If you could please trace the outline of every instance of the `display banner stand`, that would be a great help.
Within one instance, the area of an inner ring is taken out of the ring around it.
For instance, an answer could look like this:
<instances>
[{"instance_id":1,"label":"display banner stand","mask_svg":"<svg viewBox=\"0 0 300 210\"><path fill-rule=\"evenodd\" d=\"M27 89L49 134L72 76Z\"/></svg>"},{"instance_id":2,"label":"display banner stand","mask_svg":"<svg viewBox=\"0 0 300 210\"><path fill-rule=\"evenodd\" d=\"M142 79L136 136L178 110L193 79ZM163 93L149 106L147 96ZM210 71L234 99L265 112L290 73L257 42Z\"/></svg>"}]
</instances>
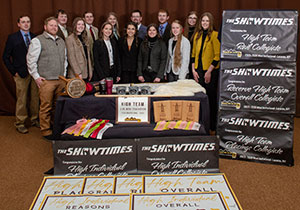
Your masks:
<instances>
[{"instance_id":1,"label":"display banner stand","mask_svg":"<svg viewBox=\"0 0 300 210\"><path fill-rule=\"evenodd\" d=\"M90 140L86 141L53 141L54 163L54 175L78 176L82 175L101 176L123 175L146 174L191 174L214 173L219 172L219 139L215 136L190 136L186 137L161 137L151 138L129 139L111 139L99 141Z\"/></svg>"},{"instance_id":2,"label":"display banner stand","mask_svg":"<svg viewBox=\"0 0 300 210\"><path fill-rule=\"evenodd\" d=\"M298 12L291 10L227 10L223 12L221 43L221 56L219 90L219 112L217 133L220 137L220 156L227 158L292 166L294 162L293 155L293 143L294 117L296 109L296 68L298 29Z\"/></svg>"}]
</instances>

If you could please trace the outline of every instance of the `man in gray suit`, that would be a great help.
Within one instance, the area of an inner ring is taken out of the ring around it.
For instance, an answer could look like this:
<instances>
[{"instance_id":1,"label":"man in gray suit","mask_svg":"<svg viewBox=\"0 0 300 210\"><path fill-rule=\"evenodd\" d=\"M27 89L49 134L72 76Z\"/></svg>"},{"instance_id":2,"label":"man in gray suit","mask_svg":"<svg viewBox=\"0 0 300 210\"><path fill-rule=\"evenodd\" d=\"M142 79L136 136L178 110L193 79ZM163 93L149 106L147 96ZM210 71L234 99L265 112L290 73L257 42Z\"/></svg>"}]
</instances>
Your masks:
<instances>
[{"instance_id":1,"label":"man in gray suit","mask_svg":"<svg viewBox=\"0 0 300 210\"><path fill-rule=\"evenodd\" d=\"M142 25L141 21L142 23L142 12L139 10L133 10L131 13L131 21L137 24L138 33L138 37L142 39L144 39L146 35L147 31L147 27L143 25Z\"/></svg>"}]
</instances>

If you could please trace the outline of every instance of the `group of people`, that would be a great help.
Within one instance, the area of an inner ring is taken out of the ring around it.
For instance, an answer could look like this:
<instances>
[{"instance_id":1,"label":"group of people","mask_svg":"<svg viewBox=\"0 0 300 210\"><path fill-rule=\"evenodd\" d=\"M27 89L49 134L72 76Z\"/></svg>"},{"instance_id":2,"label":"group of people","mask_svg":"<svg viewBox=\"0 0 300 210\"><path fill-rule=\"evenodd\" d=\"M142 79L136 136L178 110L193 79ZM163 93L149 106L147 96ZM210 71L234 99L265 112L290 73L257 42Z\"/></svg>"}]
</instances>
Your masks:
<instances>
[{"instance_id":1,"label":"group of people","mask_svg":"<svg viewBox=\"0 0 300 210\"><path fill-rule=\"evenodd\" d=\"M33 126L40 126L42 134L47 140L52 138L51 124L53 120L56 99L64 87L64 83L57 77L64 76L69 78L78 77L87 82L104 80L108 77L112 77L115 83L160 82L175 81L179 79L191 78L198 82L206 89L210 104L211 112L211 130L215 130L216 126L217 104L217 86L220 55L220 43L218 39L218 34L213 28L213 17L209 12L204 13L199 17L195 11L189 12L184 25L178 20L168 23L169 15L168 11L161 9L158 13L158 24L152 23L147 26L142 25L142 14L140 10L133 10L130 15L130 21L125 25L123 37L121 35L116 12L110 12L106 20L99 29L93 25L94 17L92 12L85 12L83 17L76 17L73 21L72 28L67 27L68 16L64 10L58 10L56 16L47 18L44 22L44 32L37 36L29 31L31 24L29 16L21 16L18 20L19 31L8 36L3 56L3 60L8 69L14 77L16 84L17 97L15 126L20 133L28 133L25 122L28 117L27 108L27 102L29 101L30 118ZM27 98L29 88L31 101Z\"/></svg>"}]
</instances>

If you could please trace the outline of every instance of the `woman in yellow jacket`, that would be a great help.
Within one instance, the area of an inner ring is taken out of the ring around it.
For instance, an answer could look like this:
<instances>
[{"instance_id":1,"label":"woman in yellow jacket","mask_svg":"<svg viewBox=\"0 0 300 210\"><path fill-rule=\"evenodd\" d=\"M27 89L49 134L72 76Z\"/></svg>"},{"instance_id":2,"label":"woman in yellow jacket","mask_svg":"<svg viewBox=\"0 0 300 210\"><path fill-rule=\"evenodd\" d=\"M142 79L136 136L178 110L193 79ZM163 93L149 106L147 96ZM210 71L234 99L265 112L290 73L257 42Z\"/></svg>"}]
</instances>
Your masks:
<instances>
[{"instance_id":1,"label":"woman in yellow jacket","mask_svg":"<svg viewBox=\"0 0 300 210\"><path fill-rule=\"evenodd\" d=\"M193 41L192 58L192 70L195 81L202 85L206 90L209 99L210 107L210 130L215 132L217 121L217 90L219 69L220 53L220 43L218 39L218 32L213 30L213 18L212 13L206 12L201 15L200 20L197 26Z\"/></svg>"}]
</instances>

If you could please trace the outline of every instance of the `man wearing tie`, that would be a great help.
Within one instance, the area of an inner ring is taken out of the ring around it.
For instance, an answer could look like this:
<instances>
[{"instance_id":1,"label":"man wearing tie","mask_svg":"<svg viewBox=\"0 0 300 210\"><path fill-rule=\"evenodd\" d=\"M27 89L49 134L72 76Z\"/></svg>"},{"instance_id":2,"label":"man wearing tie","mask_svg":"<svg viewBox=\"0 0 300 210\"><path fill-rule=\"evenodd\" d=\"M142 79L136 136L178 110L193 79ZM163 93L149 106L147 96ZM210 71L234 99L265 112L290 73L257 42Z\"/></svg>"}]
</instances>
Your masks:
<instances>
[{"instance_id":1,"label":"man wearing tie","mask_svg":"<svg viewBox=\"0 0 300 210\"><path fill-rule=\"evenodd\" d=\"M3 60L5 65L12 75L15 81L16 85L16 110L15 114L16 116L16 120L15 124L17 131L23 134L28 133L28 130L25 126L25 120L30 117L32 127L33 126L39 127L38 117L39 107L39 102L38 89L36 84L32 77L29 74L27 69L26 58L27 50L29 46L31 39L36 36L30 32L31 22L28 16L24 15L19 17L17 23L20 30L19 31L9 35L6 43L3 55ZM29 109L30 113L27 113Z\"/></svg>"},{"instance_id":2,"label":"man wearing tie","mask_svg":"<svg viewBox=\"0 0 300 210\"><path fill-rule=\"evenodd\" d=\"M90 47L91 51L90 52L92 63L93 66L93 44L95 40L98 40L98 36L99 32L98 28L92 25L94 20L94 17L92 12L86 11L83 16L83 18L86 24L86 28L88 39L88 40Z\"/></svg>"},{"instance_id":3,"label":"man wearing tie","mask_svg":"<svg viewBox=\"0 0 300 210\"><path fill-rule=\"evenodd\" d=\"M143 40L145 38L147 31L147 27L142 24L142 12L139 10L133 10L131 13L131 21L137 24L138 35L137 36Z\"/></svg>"},{"instance_id":4,"label":"man wearing tie","mask_svg":"<svg viewBox=\"0 0 300 210\"><path fill-rule=\"evenodd\" d=\"M163 40L166 44L168 47L168 42L171 36L171 25L167 22L169 18L169 14L167 10L161 9L160 9L158 13L159 29L159 33Z\"/></svg>"}]
</instances>

